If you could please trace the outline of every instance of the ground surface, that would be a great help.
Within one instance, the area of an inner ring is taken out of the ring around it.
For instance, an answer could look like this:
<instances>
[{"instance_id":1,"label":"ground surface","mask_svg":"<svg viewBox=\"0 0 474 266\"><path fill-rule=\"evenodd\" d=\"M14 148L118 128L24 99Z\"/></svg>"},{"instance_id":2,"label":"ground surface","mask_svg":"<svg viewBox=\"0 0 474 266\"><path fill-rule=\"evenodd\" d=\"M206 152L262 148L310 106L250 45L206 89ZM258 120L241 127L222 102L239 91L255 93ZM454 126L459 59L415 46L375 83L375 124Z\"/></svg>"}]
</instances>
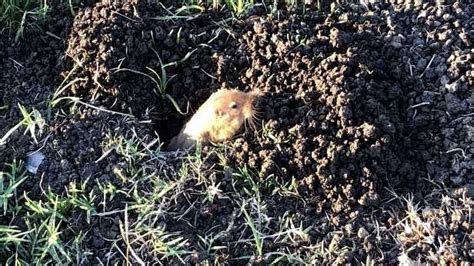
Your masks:
<instances>
[{"instance_id":1,"label":"ground surface","mask_svg":"<svg viewBox=\"0 0 474 266\"><path fill-rule=\"evenodd\" d=\"M342 6L329 15L310 10L255 6L242 18L232 20L229 12L202 11L171 17L176 8L164 9L161 5L95 4L80 10L74 18L67 15L68 9L58 9L46 29L50 34L33 34L18 44L5 37L0 38L0 100L0 137L23 119L18 104L39 112L45 125L35 133L37 141L22 127L15 131L0 148L0 168L6 178L14 176L9 163L24 160L28 153L40 149L45 157L36 175L27 173L0 219L1 225L15 226L28 241L17 244L2 242L8 250L0 252L1 261L13 260L12 251L25 261L57 259L56 253L66 254L75 263L127 261L196 263L206 261L261 264L277 261L308 263L321 262L406 262L412 260L461 263L474 261L472 214L474 186L474 5L462 1L439 7L428 5L418 8ZM187 156L159 150L161 143L166 143L211 93L223 87L265 92L255 106L260 112L260 125L256 131L248 131L221 145L207 147L200 153ZM37 235L51 240L54 234L39 225L46 220L59 235L52 242L32 241Z\"/></svg>"}]
</instances>

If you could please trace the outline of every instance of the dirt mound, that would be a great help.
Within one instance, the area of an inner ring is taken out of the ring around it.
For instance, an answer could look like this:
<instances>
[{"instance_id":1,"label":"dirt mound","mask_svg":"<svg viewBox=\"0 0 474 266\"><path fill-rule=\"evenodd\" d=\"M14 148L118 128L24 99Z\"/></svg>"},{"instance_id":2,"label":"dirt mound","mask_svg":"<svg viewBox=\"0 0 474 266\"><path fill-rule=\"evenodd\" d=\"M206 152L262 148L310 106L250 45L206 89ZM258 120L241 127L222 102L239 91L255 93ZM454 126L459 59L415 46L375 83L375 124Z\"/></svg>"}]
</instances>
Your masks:
<instances>
[{"instance_id":1,"label":"dirt mound","mask_svg":"<svg viewBox=\"0 0 474 266\"><path fill-rule=\"evenodd\" d=\"M225 38L229 38L224 30L215 25L219 18L226 14L206 13L195 16L188 14L189 18L176 20L167 17L171 11L157 5L140 5L135 7L130 4L116 4L110 5L99 5L85 9L79 13L74 22L74 29L69 37L67 54L73 61L81 66L81 73L79 77L85 78L85 82L77 82L72 91L85 97L94 99L112 109L132 113L138 117L149 114L153 117L161 137L167 140L180 129L184 118L179 112L186 112L190 106L188 116L219 86L214 75L216 71L214 55L225 48Z\"/></svg>"},{"instance_id":2,"label":"dirt mound","mask_svg":"<svg viewBox=\"0 0 474 266\"><path fill-rule=\"evenodd\" d=\"M352 212L356 206L374 206L378 204L383 187L388 186L398 189L414 190L420 185L419 178L426 175L425 165L427 160L437 156L440 146L430 145L431 139L414 139L409 136L414 132L406 126L407 118L406 114L414 81L410 78L402 77L400 68L403 64L397 54L389 52L392 48L380 35L380 29L384 22L380 16L363 16L351 13L335 14L325 20L316 13L307 12L304 16L282 15L278 21L271 18L252 19L247 22L240 49L248 52L251 63L246 74L239 78L245 85L259 88L267 94L260 105L264 124L261 132L236 141L234 156L239 166L250 165L264 178L280 178L287 181L293 178L300 180L302 191L324 197L334 212ZM413 150L422 150L425 157L414 156ZM240 55L228 60L237 61Z\"/></svg>"},{"instance_id":3,"label":"dirt mound","mask_svg":"<svg viewBox=\"0 0 474 266\"><path fill-rule=\"evenodd\" d=\"M320 210L331 210L337 218L336 224L342 224L369 208L379 206L387 187L400 191L415 192L419 198L430 184L422 181L433 169L430 162L436 161L439 172L449 168L447 156L441 155L440 125L446 124L447 115L424 112L426 107L436 106L435 102L426 103L427 94L436 95L419 86L439 86L440 82L449 83L454 79L467 82L467 78L459 79L467 65L458 63L451 66L449 81L443 75L447 70L446 59L435 58L439 48L435 42L421 43L422 37L413 34L405 19L417 20L421 28L425 14L413 11L379 11L371 14L351 11L338 11L327 17L313 11L302 14L283 11L277 16L250 16L246 20L235 23L230 31L224 33L212 22L213 16L205 13L189 20L163 21L151 19L164 13L161 9L138 8L138 17L129 4L104 7L99 5L78 15L69 42L69 56L84 67L81 75L87 78L87 83L76 85L77 92L97 99L107 107L123 111L130 108L135 115L147 113L147 109L156 109L155 123L160 134L166 140L182 123L184 117L179 115L172 104L153 92L155 84L148 78L136 73L123 72L115 73L118 67L149 73L145 67L160 69L164 62L181 62L167 69L169 76L176 75L176 79L170 81L166 90L177 101L180 108L184 109L188 100L195 109L211 92L220 87L231 86L242 89L257 88L266 93L258 104L261 111L262 128L236 139L228 155L235 169L249 168L262 179L261 186L273 179L285 183L295 179L298 184L298 192L315 205L306 215L321 215ZM453 113L467 109L446 103ZM465 43L454 40L462 48Z\"/></svg>"},{"instance_id":4,"label":"dirt mound","mask_svg":"<svg viewBox=\"0 0 474 266\"><path fill-rule=\"evenodd\" d=\"M150 110L156 110L155 122L162 137L167 138L177 131L183 120L169 100L154 93L154 83L147 77L127 70L116 73L118 68L147 73L147 67L158 69L166 62L176 62L187 59L166 71L169 77L176 75L176 79L170 81L167 91L183 111L188 100L195 109L213 91L219 87L233 85L243 89L256 87L268 94L261 102L262 120L278 140L264 140L269 136L253 135L245 142L239 142L233 156L239 167L248 164L263 177L271 176L285 180L294 177L306 183L308 191L328 199L335 211L339 212L348 201L353 205L361 204L370 206L377 203L382 185L414 189L418 177L424 175L424 159L418 162L406 154L408 149L416 149L419 145L408 138L404 126L408 100L406 96L408 89L402 90L400 73L390 73L391 66L395 66L398 54L384 52L392 47L384 47L384 40L376 37L382 19L376 16L365 17L349 14L336 24L336 15L327 19L313 11L301 17L283 14L278 21L268 17L251 17L233 28L234 38L223 33L213 24L211 15L203 14L194 19L162 22L152 19L161 16L164 10L139 8L139 16L129 3L110 6L97 5L78 14L69 41L68 55L82 67L81 76L86 78L87 82L77 84L74 90L99 101L107 107L123 111L130 108L134 114L140 116ZM435 145L427 154L437 154ZM231 40L223 43L223 35Z\"/></svg>"}]
</instances>

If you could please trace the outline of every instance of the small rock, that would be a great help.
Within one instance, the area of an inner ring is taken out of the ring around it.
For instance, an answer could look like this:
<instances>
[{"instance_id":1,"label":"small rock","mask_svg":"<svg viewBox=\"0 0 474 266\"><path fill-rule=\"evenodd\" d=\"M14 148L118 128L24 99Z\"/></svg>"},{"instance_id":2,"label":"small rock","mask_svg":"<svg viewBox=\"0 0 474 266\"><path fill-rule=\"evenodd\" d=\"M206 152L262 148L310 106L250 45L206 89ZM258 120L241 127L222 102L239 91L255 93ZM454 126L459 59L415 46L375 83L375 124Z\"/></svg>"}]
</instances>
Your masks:
<instances>
[{"instance_id":1,"label":"small rock","mask_svg":"<svg viewBox=\"0 0 474 266\"><path fill-rule=\"evenodd\" d=\"M433 92L429 91L423 91L421 96L419 97L421 97L421 101L423 102L427 102L432 103L434 101L435 95Z\"/></svg>"},{"instance_id":2,"label":"small rock","mask_svg":"<svg viewBox=\"0 0 474 266\"><path fill-rule=\"evenodd\" d=\"M465 45L469 47L470 45L471 47L472 43L470 39L468 34L464 32L461 32L459 35L460 38Z\"/></svg>"},{"instance_id":3,"label":"small rock","mask_svg":"<svg viewBox=\"0 0 474 266\"><path fill-rule=\"evenodd\" d=\"M426 60L428 59L422 58L418 60L416 67L419 70L424 70L427 65L428 61Z\"/></svg>"},{"instance_id":4,"label":"small rock","mask_svg":"<svg viewBox=\"0 0 474 266\"><path fill-rule=\"evenodd\" d=\"M264 33L262 32L264 31L262 25L259 23L255 23L253 27L254 32L258 34Z\"/></svg>"},{"instance_id":5,"label":"small rock","mask_svg":"<svg viewBox=\"0 0 474 266\"><path fill-rule=\"evenodd\" d=\"M446 86L449 82L450 80L448 76L447 75L443 75L440 79L440 82L442 86Z\"/></svg>"},{"instance_id":6,"label":"small rock","mask_svg":"<svg viewBox=\"0 0 474 266\"><path fill-rule=\"evenodd\" d=\"M421 19L425 19L426 18L428 14L427 15L427 10L424 10L420 11L420 12L417 17L417 20Z\"/></svg>"},{"instance_id":7,"label":"small rock","mask_svg":"<svg viewBox=\"0 0 474 266\"><path fill-rule=\"evenodd\" d=\"M460 20L456 20L453 22L453 26L456 28L460 28L461 27L461 23Z\"/></svg>"},{"instance_id":8,"label":"small rock","mask_svg":"<svg viewBox=\"0 0 474 266\"><path fill-rule=\"evenodd\" d=\"M71 165L68 160L64 159L61 159L60 163L62 170L66 171L71 169Z\"/></svg>"},{"instance_id":9,"label":"small rock","mask_svg":"<svg viewBox=\"0 0 474 266\"><path fill-rule=\"evenodd\" d=\"M446 41L449 37L449 32L447 31L445 31L438 34L438 40L441 41Z\"/></svg>"},{"instance_id":10,"label":"small rock","mask_svg":"<svg viewBox=\"0 0 474 266\"><path fill-rule=\"evenodd\" d=\"M436 17L442 17L444 13L444 10L441 8L437 8L436 11Z\"/></svg>"},{"instance_id":11,"label":"small rock","mask_svg":"<svg viewBox=\"0 0 474 266\"><path fill-rule=\"evenodd\" d=\"M402 47L403 46L401 42L402 42L402 41L401 37L397 36L394 36L390 44L393 48L398 49Z\"/></svg>"},{"instance_id":12,"label":"small rock","mask_svg":"<svg viewBox=\"0 0 474 266\"><path fill-rule=\"evenodd\" d=\"M471 108L473 108L474 106L474 95L471 96L466 100Z\"/></svg>"},{"instance_id":13,"label":"small rock","mask_svg":"<svg viewBox=\"0 0 474 266\"><path fill-rule=\"evenodd\" d=\"M109 182L113 179L112 178L111 176L107 174L104 174L100 176L99 179L101 182Z\"/></svg>"},{"instance_id":14,"label":"small rock","mask_svg":"<svg viewBox=\"0 0 474 266\"><path fill-rule=\"evenodd\" d=\"M392 47L396 49L398 49L402 47L403 45L401 43L392 41L391 44Z\"/></svg>"},{"instance_id":15,"label":"small rock","mask_svg":"<svg viewBox=\"0 0 474 266\"><path fill-rule=\"evenodd\" d=\"M458 147L458 143L454 142L453 141L448 139L449 138L445 138L443 142L443 144L446 149L447 150L451 150Z\"/></svg>"},{"instance_id":16,"label":"small rock","mask_svg":"<svg viewBox=\"0 0 474 266\"><path fill-rule=\"evenodd\" d=\"M450 39L448 39L444 42L443 47L443 49L447 50L448 49L449 49L454 41L451 37Z\"/></svg>"},{"instance_id":17,"label":"small rock","mask_svg":"<svg viewBox=\"0 0 474 266\"><path fill-rule=\"evenodd\" d=\"M173 48L175 45L174 41L170 38L167 38L164 42L165 46L169 48Z\"/></svg>"},{"instance_id":18,"label":"small rock","mask_svg":"<svg viewBox=\"0 0 474 266\"><path fill-rule=\"evenodd\" d=\"M435 50L440 48L441 46L439 42L435 42L429 45L430 48Z\"/></svg>"},{"instance_id":19,"label":"small rock","mask_svg":"<svg viewBox=\"0 0 474 266\"><path fill-rule=\"evenodd\" d=\"M426 43L425 42L422 38L418 37L416 37L413 41L413 46L422 46Z\"/></svg>"},{"instance_id":20,"label":"small rock","mask_svg":"<svg viewBox=\"0 0 474 266\"><path fill-rule=\"evenodd\" d=\"M103 247L105 243L104 239L98 236L96 236L95 238L94 236L93 242L94 243L92 243L95 248L99 248L98 249Z\"/></svg>"},{"instance_id":21,"label":"small rock","mask_svg":"<svg viewBox=\"0 0 474 266\"><path fill-rule=\"evenodd\" d=\"M448 91L452 93L461 92L463 92L467 90L468 88L468 86L466 86L466 83L462 82L462 78L459 78L459 79L452 83L445 86Z\"/></svg>"},{"instance_id":22,"label":"small rock","mask_svg":"<svg viewBox=\"0 0 474 266\"><path fill-rule=\"evenodd\" d=\"M358 203L364 206L370 207L372 206L376 206L380 201L380 197L377 193L369 192L370 193L365 193L358 201Z\"/></svg>"},{"instance_id":23,"label":"small rock","mask_svg":"<svg viewBox=\"0 0 474 266\"><path fill-rule=\"evenodd\" d=\"M453 15L449 13L447 13L442 16L443 20L447 22L452 20L453 19Z\"/></svg>"},{"instance_id":24,"label":"small rock","mask_svg":"<svg viewBox=\"0 0 474 266\"><path fill-rule=\"evenodd\" d=\"M368 235L369 237L369 233L364 227L360 227L362 228L359 228L357 235L359 238L363 239L367 237Z\"/></svg>"},{"instance_id":25,"label":"small rock","mask_svg":"<svg viewBox=\"0 0 474 266\"><path fill-rule=\"evenodd\" d=\"M459 185L463 183L464 182L464 178L459 174L460 169L455 165L454 167L453 165L454 175L450 177L450 179L454 184Z\"/></svg>"},{"instance_id":26,"label":"small rock","mask_svg":"<svg viewBox=\"0 0 474 266\"><path fill-rule=\"evenodd\" d=\"M445 63L441 63L437 65L435 69L435 73L439 76L443 75L446 72L447 68L446 64Z\"/></svg>"},{"instance_id":27,"label":"small rock","mask_svg":"<svg viewBox=\"0 0 474 266\"><path fill-rule=\"evenodd\" d=\"M448 112L452 115L452 114L456 114L461 113L467 110L468 106L466 101L462 101L459 97L452 93L447 93L445 96L446 107Z\"/></svg>"},{"instance_id":28,"label":"small rock","mask_svg":"<svg viewBox=\"0 0 474 266\"><path fill-rule=\"evenodd\" d=\"M353 231L354 230L353 225L352 223L349 223L345 225L344 228L345 229L347 234L351 235Z\"/></svg>"},{"instance_id":29,"label":"small rock","mask_svg":"<svg viewBox=\"0 0 474 266\"><path fill-rule=\"evenodd\" d=\"M250 68L246 71L246 77L250 79L251 77L252 79L254 72L253 74L253 70L254 69Z\"/></svg>"}]
</instances>

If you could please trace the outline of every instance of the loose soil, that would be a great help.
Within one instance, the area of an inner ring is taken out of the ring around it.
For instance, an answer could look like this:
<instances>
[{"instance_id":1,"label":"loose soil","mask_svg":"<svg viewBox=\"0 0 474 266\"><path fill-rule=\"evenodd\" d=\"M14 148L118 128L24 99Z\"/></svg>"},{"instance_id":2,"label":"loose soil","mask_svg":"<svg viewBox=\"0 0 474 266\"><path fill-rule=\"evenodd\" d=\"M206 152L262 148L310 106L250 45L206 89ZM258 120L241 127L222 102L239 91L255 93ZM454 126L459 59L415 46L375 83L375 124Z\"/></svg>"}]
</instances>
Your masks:
<instances>
[{"instance_id":1,"label":"loose soil","mask_svg":"<svg viewBox=\"0 0 474 266\"><path fill-rule=\"evenodd\" d=\"M270 252L301 249L322 241L333 244L336 251L351 246L350 251L330 254L322 260L339 263L364 261L369 256L385 263L395 263L401 251L390 234L377 236L374 221L387 229L395 226L390 210L391 191L401 194L413 193L415 201L423 201L434 188L434 182L443 182L449 189L463 189L472 196L474 169L474 83L474 4L458 0L454 4L437 7L427 4L422 7L404 9L386 5L374 5L368 10L358 6L344 6L327 15L313 10L281 10L273 14L261 6L254 7L241 19L223 22L230 14L205 11L187 19L158 19L167 12L157 4L97 4L80 10L74 19L56 14L48 30L63 39L59 40L49 36L35 36L17 46L5 37L0 38L1 77L0 104L8 107L0 110L0 137L22 118L16 103L35 108L47 117L47 102L57 87L75 65L78 69L69 77L76 82L61 95L80 97L82 101L111 111L132 114L133 118L76 105L62 104L65 111L49 122L49 134L43 143L36 144L20 130L11 136L7 146L0 146L0 171L14 158L23 159L27 153L42 147L45 158L36 177L42 181L26 184L35 196L41 198L40 184L62 194L69 183L87 180L110 181L119 186L123 185L115 169L124 167L125 161L114 152L103 158L105 140L115 132L149 141L157 134L165 144L209 95L220 88L257 89L265 94L255 105L260 112L260 125L257 130L244 132L225 145L206 147L202 153L204 178L217 179L224 194L248 185L219 164L218 154L225 154L231 169L247 169L259 179L261 197L267 199L266 214L276 220L289 215L305 228L311 226L310 238L300 243L266 243L264 249ZM223 198L210 203L197 203L188 214L192 199L178 201L173 209L184 216L183 222L169 218L163 220L170 232L181 232L191 243L191 249L197 249L198 233L210 231L228 233L219 243L233 246L220 255L226 259L252 255L250 243L240 242L243 220L236 221L232 228L228 228L235 211L240 208L235 200ZM89 225L80 217L63 239L72 238L78 230L92 230L85 244L93 262L95 257L104 258L112 244L104 239L113 239L120 234L117 221L124 217L119 214L106 221L96 216ZM472 227L462 226L467 217L455 222L447 213L437 213L436 218L447 220L450 230L433 232L434 237L445 237L458 250L456 255L449 249L439 256L449 262L473 261ZM187 115L180 114L169 98L157 92L157 84L137 71L153 76L150 68L161 74L161 65L176 62L165 69L169 81L165 91ZM421 243L407 253L413 260L436 250L434 245ZM295 193L290 195L273 194L273 182L295 184ZM114 198L111 209L123 208L128 198ZM187 258L189 262L201 262L206 256L198 252ZM267 258L254 258L249 263L265 263ZM271 232L277 232L277 222L268 223ZM156 260L152 255L141 254L150 262ZM343 230L336 240L332 232ZM188 225L187 220L194 220L193 228ZM243 238L252 238L249 230ZM170 163L179 166L181 162L174 160Z\"/></svg>"}]
</instances>

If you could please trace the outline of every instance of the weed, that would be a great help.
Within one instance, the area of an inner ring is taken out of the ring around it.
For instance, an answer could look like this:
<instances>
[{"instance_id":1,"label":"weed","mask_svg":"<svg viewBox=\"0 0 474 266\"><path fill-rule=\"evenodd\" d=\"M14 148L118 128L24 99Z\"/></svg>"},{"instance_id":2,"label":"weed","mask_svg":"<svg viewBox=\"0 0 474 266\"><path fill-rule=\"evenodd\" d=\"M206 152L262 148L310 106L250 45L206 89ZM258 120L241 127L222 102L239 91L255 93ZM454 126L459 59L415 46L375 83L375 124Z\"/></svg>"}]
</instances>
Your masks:
<instances>
[{"instance_id":1,"label":"weed","mask_svg":"<svg viewBox=\"0 0 474 266\"><path fill-rule=\"evenodd\" d=\"M0 3L0 33L6 32L10 35L14 35L16 42L24 37L24 33L28 30L33 30L42 31L42 25L50 19L49 14L54 7L60 3L48 4L51 2L49 1L19 0L2 0ZM82 3L82 0L61 0L60 2L68 5L72 16L75 16L74 6Z\"/></svg>"},{"instance_id":2,"label":"weed","mask_svg":"<svg viewBox=\"0 0 474 266\"><path fill-rule=\"evenodd\" d=\"M203 6L191 4L185 5L179 8L174 12L173 12L168 8L166 8L161 2L160 4L164 10L169 14L150 18L152 19L166 21L174 21L180 19L191 19L199 15L199 13L203 12L204 10Z\"/></svg>"},{"instance_id":3,"label":"weed","mask_svg":"<svg viewBox=\"0 0 474 266\"><path fill-rule=\"evenodd\" d=\"M0 224L0 254L9 264L22 265L32 263L37 264L52 263L57 264L72 263L74 257L83 254L80 244L85 236L79 231L75 238L65 243L61 238L63 231L63 224L70 222L70 211L78 210L85 212L88 222L95 213L94 200L95 197L92 192L86 193L86 187L87 181L79 184L71 183L66 198L51 192L43 192L45 200L36 200L29 197L26 192L18 196L17 188L28 177L22 170L22 163L12 162L9 166L9 172L0 172L0 202L3 209L3 218L12 219L8 226ZM21 217L24 222L21 227L13 225L18 218L14 217Z\"/></svg>"},{"instance_id":4,"label":"weed","mask_svg":"<svg viewBox=\"0 0 474 266\"><path fill-rule=\"evenodd\" d=\"M46 1L41 1L39 4L34 1L14 0L3 0L0 6L0 32L6 31L10 34L14 33L15 37L15 41L22 37L24 32L26 28L34 28L38 29L40 28L38 23L42 23L46 18L47 13L50 8Z\"/></svg>"},{"instance_id":5,"label":"weed","mask_svg":"<svg viewBox=\"0 0 474 266\"><path fill-rule=\"evenodd\" d=\"M177 75L169 76L166 69L171 66L177 66L188 60L191 55L196 51L196 49L190 52L189 52L180 60L173 62L165 64L162 62L161 58L158 53L154 51L160 63L160 71L159 73L154 69L150 67L145 67L151 74L147 74L143 72L131 69L125 68L116 68L114 73L122 71L128 71L133 73L142 75L150 79L156 86L154 91L159 97L168 99L173 105L178 112L183 115L185 115L188 113L182 111L177 103L170 94L166 93L169 82Z\"/></svg>"},{"instance_id":6,"label":"weed","mask_svg":"<svg viewBox=\"0 0 474 266\"><path fill-rule=\"evenodd\" d=\"M254 220L253 220L245 209L246 204L245 201L242 205L242 210L245 217L246 224L251 228L252 233L254 242L255 242L256 252L259 258L263 256L263 248L264 240L262 236L262 235L257 228L257 226L254 222Z\"/></svg>"},{"instance_id":7,"label":"weed","mask_svg":"<svg viewBox=\"0 0 474 266\"><path fill-rule=\"evenodd\" d=\"M185 249L188 244L188 240L181 236L176 233L172 234L167 232L162 229L148 226L145 225L134 229L131 234L133 238L133 242L140 244L144 244L152 249L149 250L156 255L162 256L163 259L170 258L174 257L179 259L183 264L184 262L182 255L191 253Z\"/></svg>"},{"instance_id":8,"label":"weed","mask_svg":"<svg viewBox=\"0 0 474 266\"><path fill-rule=\"evenodd\" d=\"M72 207L76 209L80 209L86 212L86 219L87 223L90 223L92 215L96 213L94 201L96 197L93 193L95 191L91 190L87 195L86 189L87 181L80 183L79 188L76 184L76 182L72 182L69 187L67 191L68 200Z\"/></svg>"},{"instance_id":9,"label":"weed","mask_svg":"<svg viewBox=\"0 0 474 266\"><path fill-rule=\"evenodd\" d=\"M10 170L9 172L0 172L0 204L3 208L3 214L6 215L8 210L12 210L14 208L9 207L9 201L12 197L16 200L17 199L16 190L19 185L24 182L28 178L21 172L22 166L22 161L18 162L14 159L13 163L9 164ZM16 202L14 205L15 206L19 205ZM15 210L16 213L19 210ZM5 184L8 182L8 185Z\"/></svg>"},{"instance_id":10,"label":"weed","mask_svg":"<svg viewBox=\"0 0 474 266\"><path fill-rule=\"evenodd\" d=\"M268 256L275 257L277 257L276 258L272 260L270 264L273 265L284 265L281 263L285 262L288 263L292 265L311 265L304 260L304 259L297 255L292 253L291 251L286 251L288 252L273 252L265 254Z\"/></svg>"},{"instance_id":11,"label":"weed","mask_svg":"<svg viewBox=\"0 0 474 266\"><path fill-rule=\"evenodd\" d=\"M245 165L243 168L239 168L237 173L234 173L234 177L235 176L239 178L242 178L244 182L247 186L244 186L243 190L247 196L252 197L256 197L259 202L260 200L260 193L259 184L255 181L251 172Z\"/></svg>"},{"instance_id":12,"label":"weed","mask_svg":"<svg viewBox=\"0 0 474 266\"><path fill-rule=\"evenodd\" d=\"M20 245L23 243L21 242L26 242L25 235L29 232L23 232L19 230L17 226L8 226L0 225L0 255L1 253L2 255L3 251L7 251L9 253L13 252L11 246L15 246Z\"/></svg>"},{"instance_id":13,"label":"weed","mask_svg":"<svg viewBox=\"0 0 474 266\"><path fill-rule=\"evenodd\" d=\"M100 204L102 207L103 212L107 212L106 211L107 202L110 201L109 202L113 200L115 196L118 192L118 188L110 182L108 182L105 184L103 184L97 181L98 182L96 182L99 188L102 193L102 200Z\"/></svg>"},{"instance_id":14,"label":"weed","mask_svg":"<svg viewBox=\"0 0 474 266\"><path fill-rule=\"evenodd\" d=\"M0 204L3 208L3 213L2 218L10 216L14 217L17 215L21 215L22 207L19 203L19 199L17 193L17 189L22 182L27 178L22 171L22 163L14 161L10 164L6 165L10 167L10 171L6 172L0 172ZM21 230L16 226L8 224L8 226L4 225L0 225L0 255L7 256L11 256L16 246L20 246L28 242L25 235L29 233ZM8 258L12 259L13 257Z\"/></svg>"},{"instance_id":15,"label":"weed","mask_svg":"<svg viewBox=\"0 0 474 266\"><path fill-rule=\"evenodd\" d=\"M37 145L38 142L36 136L36 129L38 128L40 137L42 135L44 126L45 126L45 122L41 115L41 113L37 110L33 108L32 112L27 112L26 107L25 109L22 105L18 104L19 107L23 117L22 124L26 127L25 134L27 130L28 132L29 130L31 136L34 140Z\"/></svg>"},{"instance_id":16,"label":"weed","mask_svg":"<svg viewBox=\"0 0 474 266\"><path fill-rule=\"evenodd\" d=\"M88 80L84 78L76 78L71 81L66 83L70 78L79 68L80 64L75 64L73 68L64 79L55 91L52 96L50 96L47 102L47 120L50 121L52 117L52 110L62 101L67 100L74 104L80 104L87 107L100 111L123 116L128 117L135 117L132 115L118 112L105 109L105 108L98 107L88 103L83 102L79 97L68 96L64 96L60 97L66 90L76 83L82 81Z\"/></svg>"},{"instance_id":17,"label":"weed","mask_svg":"<svg viewBox=\"0 0 474 266\"><path fill-rule=\"evenodd\" d=\"M215 184L215 180L211 179L211 184L207 186L206 191L206 196L202 203L204 203L208 202L211 203L213 202L215 197L222 194L222 190L218 187L222 184L220 183Z\"/></svg>"},{"instance_id":18,"label":"weed","mask_svg":"<svg viewBox=\"0 0 474 266\"><path fill-rule=\"evenodd\" d=\"M361 264L363 265L366 266L374 266L376 265L374 260L369 256L367 256L365 263Z\"/></svg>"},{"instance_id":19,"label":"weed","mask_svg":"<svg viewBox=\"0 0 474 266\"><path fill-rule=\"evenodd\" d=\"M93 105L82 101L79 97L69 96L60 96L68 89L78 82L85 81L88 79L82 78L76 78L70 81L69 81L73 74L80 69L81 63L76 63L56 89L53 94L48 97L47 104L47 121L51 121L53 109L62 101L66 100L75 105L79 104L84 106L90 108L100 111L116 115L120 115L126 117L134 117L133 115L114 111L99 107Z\"/></svg>"},{"instance_id":20,"label":"weed","mask_svg":"<svg viewBox=\"0 0 474 266\"><path fill-rule=\"evenodd\" d=\"M36 144L38 143L36 135L38 129L40 137L42 135L44 126L46 124L39 111L33 108L32 112L28 112L24 106L19 103L18 102L18 106L23 117L23 119L9 130L0 140L0 145L5 145L7 140L19 127L24 126L26 127L25 132L29 131L31 136Z\"/></svg>"},{"instance_id":21,"label":"weed","mask_svg":"<svg viewBox=\"0 0 474 266\"><path fill-rule=\"evenodd\" d=\"M235 15L239 16L245 12L248 8L252 7L255 3L255 1L253 0L224 0L224 1L226 5Z\"/></svg>"},{"instance_id":22,"label":"weed","mask_svg":"<svg viewBox=\"0 0 474 266\"><path fill-rule=\"evenodd\" d=\"M218 246L213 244L226 234L225 232L218 232L218 233L214 235L214 234L210 233L203 235L205 236L198 235L199 240L198 245L207 257L213 257L217 256L217 252L220 250L228 248L227 247L223 245Z\"/></svg>"},{"instance_id":23,"label":"weed","mask_svg":"<svg viewBox=\"0 0 474 266\"><path fill-rule=\"evenodd\" d=\"M137 137L133 136L131 138L127 138L121 135L113 135L109 132L107 135L103 144L103 148L106 150L113 149L117 154L121 156L126 160L129 165L131 165L137 161L144 156L140 148L140 141Z\"/></svg>"},{"instance_id":24,"label":"weed","mask_svg":"<svg viewBox=\"0 0 474 266\"><path fill-rule=\"evenodd\" d=\"M437 188L431 193L425 196L424 204L415 201L413 196L410 194L404 196L396 194L394 191L390 191L393 197L390 201L397 200L400 204L401 209L392 207L390 213L394 220L398 221L393 227L386 230L393 236L400 252L398 257L399 263L406 263L410 264L423 258L419 257L412 259L407 254L421 244L431 246L430 255L424 258L436 264L445 264L442 254L448 252L452 254L456 254L456 245L451 245L444 236L436 232L447 230L453 222L459 224L463 223L468 224L472 223L471 218L472 207L473 205L472 199L465 197L455 198L451 196L449 191L441 184L432 182ZM443 212L445 215L438 215Z\"/></svg>"}]
</instances>

